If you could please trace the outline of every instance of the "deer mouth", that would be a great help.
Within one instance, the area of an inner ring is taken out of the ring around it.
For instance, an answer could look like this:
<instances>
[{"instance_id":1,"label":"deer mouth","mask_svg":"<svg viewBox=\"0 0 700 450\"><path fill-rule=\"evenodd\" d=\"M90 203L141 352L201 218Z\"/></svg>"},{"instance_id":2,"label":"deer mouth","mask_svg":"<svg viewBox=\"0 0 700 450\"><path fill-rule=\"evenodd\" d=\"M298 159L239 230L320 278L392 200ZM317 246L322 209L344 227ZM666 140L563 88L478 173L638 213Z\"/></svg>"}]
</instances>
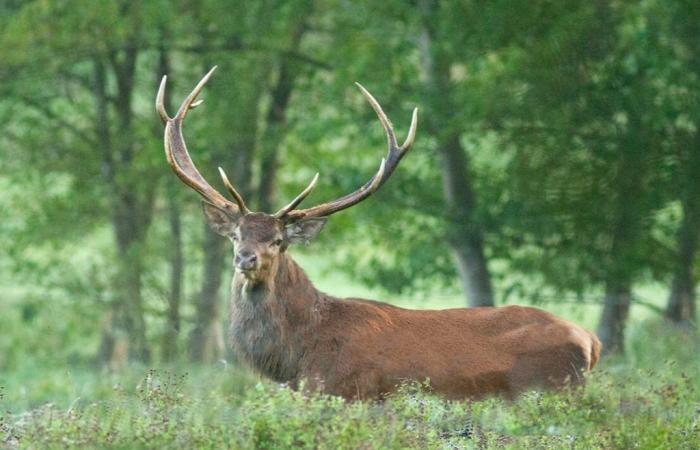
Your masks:
<instances>
[{"instance_id":1,"label":"deer mouth","mask_svg":"<svg viewBox=\"0 0 700 450\"><path fill-rule=\"evenodd\" d=\"M256 268L242 268L237 266L236 268L236 272L240 273L246 279L250 281L255 281L258 277L258 269Z\"/></svg>"}]
</instances>

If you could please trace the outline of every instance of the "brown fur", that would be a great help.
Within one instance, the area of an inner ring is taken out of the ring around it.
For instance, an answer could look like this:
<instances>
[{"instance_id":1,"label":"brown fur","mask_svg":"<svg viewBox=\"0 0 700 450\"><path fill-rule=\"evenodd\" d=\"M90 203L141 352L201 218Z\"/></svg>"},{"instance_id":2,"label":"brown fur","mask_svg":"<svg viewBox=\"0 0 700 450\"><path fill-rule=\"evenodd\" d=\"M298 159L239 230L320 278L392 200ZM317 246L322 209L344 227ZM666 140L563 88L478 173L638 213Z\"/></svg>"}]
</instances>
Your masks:
<instances>
[{"instance_id":1,"label":"brown fur","mask_svg":"<svg viewBox=\"0 0 700 450\"><path fill-rule=\"evenodd\" d=\"M576 325L534 308L515 306L499 308L463 308L443 310L410 310L378 302L359 299L339 299L317 291L303 271L284 250L284 245L276 253L268 242L283 232L283 224L270 216L257 213L238 219L239 245L255 249L261 262L261 271L255 274L236 272L232 284L230 339L237 353L253 368L266 377L295 386L302 380L307 380L307 386L349 399L380 398L404 381L429 379L432 389L448 398L476 398L491 394L501 394L511 398L527 388L563 386L583 382L582 374L594 366L599 356L600 343L594 335Z\"/></svg>"},{"instance_id":2,"label":"brown fur","mask_svg":"<svg viewBox=\"0 0 700 450\"><path fill-rule=\"evenodd\" d=\"M511 397L525 389L535 387L557 387L582 381L582 373L594 366L600 354L600 343L596 336L577 326L538 309L513 306L498 308L449 309L442 311L414 311L368 300L354 299L341 300L319 292L285 251L289 244L309 241L321 230L328 216L363 201L385 183L415 140L418 109L414 109L408 136L402 145L398 146L391 123L374 97L361 86L360 90L377 114L387 135L388 151L376 174L358 190L333 201L305 209L295 209L316 185L317 177L289 204L274 215L251 213L222 170L222 178L235 202L229 201L204 180L189 156L181 130L185 115L216 68L205 75L171 119L165 109L165 76L161 82L156 99L156 109L165 126L165 147L168 163L179 178L205 198L204 211L213 230L233 240L236 250L231 305L231 343L245 361L265 376L297 386L302 379L325 392L350 399L383 397L403 381L429 379L433 389L449 398L479 397L489 394L502 394Z\"/></svg>"},{"instance_id":3,"label":"brown fur","mask_svg":"<svg viewBox=\"0 0 700 450\"><path fill-rule=\"evenodd\" d=\"M358 85L376 113L386 132L389 149L376 174L358 190L330 202L305 209L295 209L316 185L317 176L302 193L276 214L250 213L243 200L221 170L222 178L235 202L227 200L202 178L188 154L182 133L185 115L212 74L213 68L183 102L175 117L169 117L164 106L166 77L162 80L156 99L156 108L165 126L165 147L168 163L182 181L203 196L205 213L213 230L233 240L236 250L231 306L231 343L244 360L262 374L274 380L297 386L303 380L327 393L351 399L383 397L403 381L429 379L433 389L449 398L480 397L490 394L500 394L512 397L525 389L536 387L558 387L582 382L582 373L595 365L600 353L600 343L596 336L581 328L541 310L523 307L456 309L437 311L413 311L370 300L335 298L319 292L285 251L289 244L309 241L321 230L328 216L363 201L385 183L414 141L417 123L417 108L413 113L407 140L399 147L389 120L374 97Z\"/></svg>"}]
</instances>

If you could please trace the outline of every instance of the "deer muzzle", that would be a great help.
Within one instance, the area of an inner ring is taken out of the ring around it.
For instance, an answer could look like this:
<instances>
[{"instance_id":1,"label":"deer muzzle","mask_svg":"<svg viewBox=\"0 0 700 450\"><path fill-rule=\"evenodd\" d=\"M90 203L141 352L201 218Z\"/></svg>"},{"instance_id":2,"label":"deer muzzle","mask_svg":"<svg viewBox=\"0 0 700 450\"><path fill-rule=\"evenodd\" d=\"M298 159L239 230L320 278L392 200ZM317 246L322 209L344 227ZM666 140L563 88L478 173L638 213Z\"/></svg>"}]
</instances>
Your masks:
<instances>
[{"instance_id":1,"label":"deer muzzle","mask_svg":"<svg viewBox=\"0 0 700 450\"><path fill-rule=\"evenodd\" d=\"M247 252L242 250L236 254L234 261L237 269L243 272L247 272L254 271L257 267L258 260L256 254L252 252Z\"/></svg>"}]
</instances>

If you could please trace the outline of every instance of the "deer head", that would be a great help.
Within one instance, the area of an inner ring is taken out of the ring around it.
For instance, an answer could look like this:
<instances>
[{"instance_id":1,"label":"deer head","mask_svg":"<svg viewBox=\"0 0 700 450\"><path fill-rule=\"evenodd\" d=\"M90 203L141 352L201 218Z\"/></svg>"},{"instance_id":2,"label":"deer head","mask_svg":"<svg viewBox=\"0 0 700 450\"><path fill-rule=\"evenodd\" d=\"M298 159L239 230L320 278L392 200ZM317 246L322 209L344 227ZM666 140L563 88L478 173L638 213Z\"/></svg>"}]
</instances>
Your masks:
<instances>
[{"instance_id":1,"label":"deer head","mask_svg":"<svg viewBox=\"0 0 700 450\"><path fill-rule=\"evenodd\" d=\"M229 200L213 188L201 175L190 158L182 132L183 122L188 112L201 104L203 100L196 99L217 67L213 67L201 80L183 102L175 116L171 118L165 110L164 100L167 77L163 76L156 99L156 108L165 126L165 152L168 163L179 178L203 197L203 208L209 224L216 233L228 238L233 242L235 254L234 263L235 269L253 283L262 281L275 271L279 256L292 244L310 242L322 229L328 216L354 205L366 199L385 183L414 141L417 124L417 107L413 112L408 136L402 145L398 145L391 123L374 97L357 82L359 89L375 111L386 133L388 145L387 157L382 159L375 175L357 190L335 200L305 209L296 209L315 187L319 177L318 172L306 188L288 204L275 213L251 212L221 167L219 171L224 185L233 199Z\"/></svg>"}]
</instances>

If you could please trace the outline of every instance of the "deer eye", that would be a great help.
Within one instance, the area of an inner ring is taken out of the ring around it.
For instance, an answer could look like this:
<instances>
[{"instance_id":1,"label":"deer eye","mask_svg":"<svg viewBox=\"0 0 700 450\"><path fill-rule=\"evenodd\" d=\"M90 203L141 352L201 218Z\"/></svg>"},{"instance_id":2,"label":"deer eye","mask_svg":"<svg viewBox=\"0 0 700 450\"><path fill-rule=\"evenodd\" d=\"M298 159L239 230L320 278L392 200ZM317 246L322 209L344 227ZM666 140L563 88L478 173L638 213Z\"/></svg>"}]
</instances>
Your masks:
<instances>
[{"instance_id":1,"label":"deer eye","mask_svg":"<svg viewBox=\"0 0 700 450\"><path fill-rule=\"evenodd\" d=\"M280 246L282 243L283 242L281 238L280 240L279 238L275 240L272 243L273 246Z\"/></svg>"}]
</instances>

